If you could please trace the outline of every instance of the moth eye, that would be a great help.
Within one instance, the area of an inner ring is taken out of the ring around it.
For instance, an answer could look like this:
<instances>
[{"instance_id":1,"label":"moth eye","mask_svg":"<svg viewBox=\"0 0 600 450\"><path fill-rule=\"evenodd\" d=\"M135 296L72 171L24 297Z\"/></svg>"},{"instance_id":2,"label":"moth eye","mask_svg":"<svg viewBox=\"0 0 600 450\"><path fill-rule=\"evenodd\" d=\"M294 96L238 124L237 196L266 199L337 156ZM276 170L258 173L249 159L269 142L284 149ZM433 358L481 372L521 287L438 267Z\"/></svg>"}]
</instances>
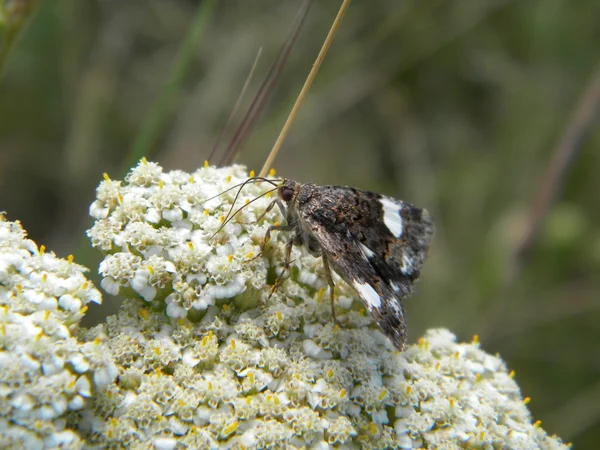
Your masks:
<instances>
[{"instance_id":1,"label":"moth eye","mask_svg":"<svg viewBox=\"0 0 600 450\"><path fill-rule=\"evenodd\" d=\"M280 192L280 195L283 201L288 202L292 200L294 192L291 188L285 187L283 187Z\"/></svg>"}]
</instances>

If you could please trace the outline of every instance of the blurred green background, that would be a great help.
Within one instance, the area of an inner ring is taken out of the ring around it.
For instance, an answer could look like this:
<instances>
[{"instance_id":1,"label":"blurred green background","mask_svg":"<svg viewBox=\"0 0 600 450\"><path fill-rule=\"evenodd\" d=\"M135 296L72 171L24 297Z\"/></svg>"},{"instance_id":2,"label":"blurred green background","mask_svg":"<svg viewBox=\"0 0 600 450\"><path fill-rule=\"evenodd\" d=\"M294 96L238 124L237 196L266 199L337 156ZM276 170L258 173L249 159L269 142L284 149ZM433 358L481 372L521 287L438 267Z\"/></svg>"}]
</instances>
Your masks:
<instances>
[{"instance_id":1,"label":"blurred green background","mask_svg":"<svg viewBox=\"0 0 600 450\"><path fill-rule=\"evenodd\" d=\"M400 198L429 209L436 218L438 231L416 295L407 303L411 341L429 327L448 327L464 341L478 334L485 350L500 353L516 376L535 418L542 420L544 428L581 448L596 448L600 438L600 221L600 128L597 124L597 99L587 87L600 76L600 3L596 0L414 0L354 1L275 165L279 174L301 181L350 185ZM167 169L195 170L207 157L235 102L260 46L264 49L245 101L246 106L287 35L301 3L295 0L145 1L87 0L42 1L5 59L0 87L0 207L11 220L19 219L35 241L64 256L74 252L78 261L95 269L98 255L83 250L88 208L103 172L120 179L130 164L134 145ZM303 29L263 114L237 160L258 171L271 148L339 7L337 0L315 0ZM566 166L553 203L526 258L515 257L549 164L582 101L588 108L588 121L574 137L579 146ZM37 2L3 0L4 6L24 8ZM92 311L98 317L112 309L110 302ZM5 17L0 17L4 43L10 30Z\"/></svg>"}]
</instances>

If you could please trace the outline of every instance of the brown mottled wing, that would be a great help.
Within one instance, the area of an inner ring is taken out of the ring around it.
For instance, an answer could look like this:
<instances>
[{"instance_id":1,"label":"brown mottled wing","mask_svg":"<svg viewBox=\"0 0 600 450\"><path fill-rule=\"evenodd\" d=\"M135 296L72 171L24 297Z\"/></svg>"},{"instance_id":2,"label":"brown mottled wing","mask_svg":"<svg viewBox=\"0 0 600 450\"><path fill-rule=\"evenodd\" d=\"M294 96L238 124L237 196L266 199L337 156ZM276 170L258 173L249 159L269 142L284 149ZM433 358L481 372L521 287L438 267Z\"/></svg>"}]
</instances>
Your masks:
<instances>
[{"instance_id":1,"label":"brown mottled wing","mask_svg":"<svg viewBox=\"0 0 600 450\"><path fill-rule=\"evenodd\" d=\"M406 325L403 306L400 298L376 271L374 266L366 261L357 243L349 233L335 232L324 229L322 224L312 218L307 218L305 220L327 256L333 270L337 273L357 291L368 310L374 318L379 326L392 342L397 349L403 350L406 342Z\"/></svg>"},{"instance_id":2,"label":"brown mottled wing","mask_svg":"<svg viewBox=\"0 0 600 450\"><path fill-rule=\"evenodd\" d=\"M352 229L352 234L362 245L365 255L370 255L370 261L385 280L404 297L412 293L414 283L419 277L434 230L433 220L426 210L417 208L408 203L391 198L372 193L364 193L377 201L369 202L377 217L384 218L376 223L363 216ZM358 209L366 209L359 203Z\"/></svg>"},{"instance_id":3,"label":"brown mottled wing","mask_svg":"<svg viewBox=\"0 0 600 450\"><path fill-rule=\"evenodd\" d=\"M406 325L402 299L412 292L414 282L418 277L433 231L433 224L427 212L413 207L409 204L376 194L347 187L306 185L304 195L300 195L298 211L305 230L309 231L327 255L334 270L355 288L378 324L398 349L403 349L406 338Z\"/></svg>"}]
</instances>

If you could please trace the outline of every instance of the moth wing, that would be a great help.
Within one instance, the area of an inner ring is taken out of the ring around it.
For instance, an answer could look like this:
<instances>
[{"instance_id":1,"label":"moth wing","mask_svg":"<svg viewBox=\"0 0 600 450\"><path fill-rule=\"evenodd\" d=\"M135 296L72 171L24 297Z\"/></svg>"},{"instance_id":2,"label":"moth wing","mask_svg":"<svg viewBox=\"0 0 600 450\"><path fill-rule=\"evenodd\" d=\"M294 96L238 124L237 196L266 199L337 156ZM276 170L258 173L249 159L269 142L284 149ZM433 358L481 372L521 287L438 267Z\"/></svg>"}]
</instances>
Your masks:
<instances>
[{"instance_id":1,"label":"moth wing","mask_svg":"<svg viewBox=\"0 0 600 450\"><path fill-rule=\"evenodd\" d=\"M378 272L396 292L402 296L406 296L412 293L414 283L419 277L422 266L427 255L427 251L434 232L433 220L426 209L417 208L406 202L375 194L369 193L374 199L370 202L376 210L374 214L377 220L363 216L353 225L347 224L361 250Z\"/></svg>"},{"instance_id":2,"label":"moth wing","mask_svg":"<svg viewBox=\"0 0 600 450\"><path fill-rule=\"evenodd\" d=\"M329 233L350 233L361 254L374 268L377 273L399 296L404 297L412 293L415 281L419 278L421 268L426 257L429 244L434 232L434 222L427 210L414 207L409 203L375 193L342 186L319 186L317 190L311 189L309 199L301 212L302 219L308 224L315 223L321 225L321 229L313 229L316 238L320 240Z\"/></svg>"},{"instance_id":3,"label":"moth wing","mask_svg":"<svg viewBox=\"0 0 600 450\"><path fill-rule=\"evenodd\" d=\"M331 229L326 229L321 221L307 214L302 218L325 253L333 269L357 291L367 309L380 327L398 350L403 350L405 345L407 332L403 305L400 297L379 273L360 248L359 244L348 230L338 227Z\"/></svg>"}]
</instances>

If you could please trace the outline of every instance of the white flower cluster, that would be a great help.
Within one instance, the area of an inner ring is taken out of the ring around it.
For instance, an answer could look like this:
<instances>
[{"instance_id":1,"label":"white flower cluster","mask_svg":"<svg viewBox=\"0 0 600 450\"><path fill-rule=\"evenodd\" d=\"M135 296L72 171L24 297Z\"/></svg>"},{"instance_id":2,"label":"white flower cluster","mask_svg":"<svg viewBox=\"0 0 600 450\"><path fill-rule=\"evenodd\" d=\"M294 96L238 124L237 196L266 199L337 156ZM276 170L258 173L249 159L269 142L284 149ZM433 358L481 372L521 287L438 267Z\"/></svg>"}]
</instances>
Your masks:
<instances>
[{"instance_id":1,"label":"white flower cluster","mask_svg":"<svg viewBox=\"0 0 600 450\"><path fill-rule=\"evenodd\" d=\"M309 307L299 307L296 325L291 325L293 312L280 301L261 311L238 314L215 310L199 325L171 325L167 317L140 309L140 301L126 300L120 315L92 332L109 334L110 349L121 369L118 385L97 396L93 410L81 424L89 442L102 447L140 445L168 450L178 448L348 448L485 448L560 449L569 448L532 421L518 387L500 359L483 352L477 343L457 344L453 335L446 330L431 330L419 342L398 355L378 331L368 327L352 328L339 327L319 318L317 300L308 298ZM275 316L281 323L286 321L291 333L282 339L268 324Z\"/></svg>"},{"instance_id":2,"label":"white flower cluster","mask_svg":"<svg viewBox=\"0 0 600 450\"><path fill-rule=\"evenodd\" d=\"M118 371L100 340L83 343L78 341L73 334L89 302L101 303L101 295L85 277L83 267L73 263L71 257L67 260L60 259L28 239L19 222L8 222L0 214L0 448L36 448L78 447L79 435L67 425L67 418L70 413L83 409L94 392L105 387L113 381Z\"/></svg>"},{"instance_id":3,"label":"white flower cluster","mask_svg":"<svg viewBox=\"0 0 600 450\"><path fill-rule=\"evenodd\" d=\"M320 261L301 248L294 248L292 268L273 296L269 287L278 274L270 267L281 267L283 252L277 235L259 258L260 244L277 211L255 224L272 199L265 197L253 201L269 187L249 183L241 191L234 187L248 178L240 166L218 169L206 166L191 175L180 172L164 173L158 165L143 161L129 175L124 183L107 179L98 187L98 199L90 209L97 222L89 232L93 244L108 254L100 266L105 290L126 297L118 315L86 333L86 339L107 338L107 348L119 369L118 382L95 394L89 407L79 414L78 429L86 444L103 448L125 446L166 450L181 448L374 448L568 448L557 438L548 436L530 416L517 386L500 358L484 353L477 342L457 344L452 333L435 329L400 355L374 325L353 290L338 279L336 283L337 324L332 319ZM237 205L247 205L240 214L222 228L237 193Z\"/></svg>"},{"instance_id":4,"label":"white flower cluster","mask_svg":"<svg viewBox=\"0 0 600 450\"><path fill-rule=\"evenodd\" d=\"M267 190L264 182L260 185L250 183L240 190L236 186L249 178L240 165L224 170L205 166L191 175L180 171L166 173L156 164L143 160L128 176L125 183L106 178L97 189L97 200L90 206L90 213L97 221L88 232L93 245L108 254L99 267L103 278L101 285L109 294L136 295L156 306L164 306L169 317L177 319L190 316L192 320L205 312L208 307L223 299L234 298L248 289L256 293L263 288L267 269L263 258L258 258L261 243L269 224L252 225L272 200L269 195L253 201ZM235 208L247 205L230 222L226 222L233 200L239 192ZM253 296L250 291L247 300L251 301Z\"/></svg>"}]
</instances>

